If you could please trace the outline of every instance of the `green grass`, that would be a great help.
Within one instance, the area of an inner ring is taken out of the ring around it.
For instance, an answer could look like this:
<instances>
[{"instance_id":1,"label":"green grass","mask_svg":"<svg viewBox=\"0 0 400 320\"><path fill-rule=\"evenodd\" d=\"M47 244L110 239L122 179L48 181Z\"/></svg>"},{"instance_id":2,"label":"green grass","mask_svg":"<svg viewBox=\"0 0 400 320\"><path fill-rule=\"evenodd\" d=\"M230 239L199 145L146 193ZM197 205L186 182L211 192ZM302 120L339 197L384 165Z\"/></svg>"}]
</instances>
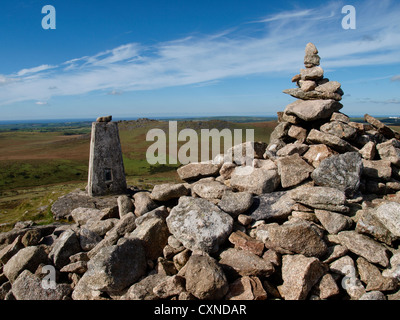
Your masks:
<instances>
[{"instance_id":1,"label":"green grass","mask_svg":"<svg viewBox=\"0 0 400 320\"><path fill-rule=\"evenodd\" d=\"M46 185L71 181L83 180L87 179L88 165L86 161L77 161L64 159L46 160L39 159L41 160L14 160L0 161L0 193L7 190L19 188L25 189L23 188Z\"/></svg>"}]
</instances>

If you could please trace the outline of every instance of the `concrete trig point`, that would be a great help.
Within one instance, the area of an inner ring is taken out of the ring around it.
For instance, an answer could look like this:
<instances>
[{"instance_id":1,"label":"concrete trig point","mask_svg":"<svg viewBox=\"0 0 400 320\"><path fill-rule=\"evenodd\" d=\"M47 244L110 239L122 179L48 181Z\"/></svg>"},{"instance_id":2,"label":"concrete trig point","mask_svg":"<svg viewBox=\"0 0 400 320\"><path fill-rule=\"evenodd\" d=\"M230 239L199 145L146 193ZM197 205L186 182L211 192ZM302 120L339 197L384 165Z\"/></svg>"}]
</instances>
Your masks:
<instances>
[{"instance_id":1,"label":"concrete trig point","mask_svg":"<svg viewBox=\"0 0 400 320\"><path fill-rule=\"evenodd\" d=\"M123 162L121 147L119 136L118 126L116 122L111 122L112 116L101 117L92 123L88 180L88 184L87 189L89 196L100 196L110 194L115 194L126 193L127 188Z\"/></svg>"}]
</instances>

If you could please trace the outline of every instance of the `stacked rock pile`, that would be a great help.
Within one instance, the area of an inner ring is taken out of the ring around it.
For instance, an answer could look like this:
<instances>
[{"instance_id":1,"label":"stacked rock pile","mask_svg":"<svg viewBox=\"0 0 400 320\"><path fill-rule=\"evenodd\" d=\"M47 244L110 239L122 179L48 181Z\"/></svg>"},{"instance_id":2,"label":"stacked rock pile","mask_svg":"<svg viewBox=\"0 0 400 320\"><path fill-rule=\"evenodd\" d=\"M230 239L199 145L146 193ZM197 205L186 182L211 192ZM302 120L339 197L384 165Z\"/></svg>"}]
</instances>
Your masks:
<instances>
[{"instance_id":1,"label":"stacked rock pile","mask_svg":"<svg viewBox=\"0 0 400 320\"><path fill-rule=\"evenodd\" d=\"M367 300L400 299L400 249L400 143L398 135L375 118L365 115L366 124L352 122L340 111L343 92L339 83L324 78L317 49L311 43L306 46L305 67L293 80L300 87L284 91L298 99L279 113L279 123L272 134L269 143L249 142L234 147L210 162L186 164L177 170L184 183L156 185L151 192L134 190L131 194L112 198L98 207L77 193L61 198L52 208L62 213L61 203L66 203L74 225L57 224L46 226L19 224L11 231L0 235L1 253L0 298L7 299L234 299L251 300L280 299L290 300L311 299L356 299ZM55 288L43 289L43 269L48 264L56 269ZM253 148L255 158L249 167L245 148Z\"/></svg>"}]
</instances>

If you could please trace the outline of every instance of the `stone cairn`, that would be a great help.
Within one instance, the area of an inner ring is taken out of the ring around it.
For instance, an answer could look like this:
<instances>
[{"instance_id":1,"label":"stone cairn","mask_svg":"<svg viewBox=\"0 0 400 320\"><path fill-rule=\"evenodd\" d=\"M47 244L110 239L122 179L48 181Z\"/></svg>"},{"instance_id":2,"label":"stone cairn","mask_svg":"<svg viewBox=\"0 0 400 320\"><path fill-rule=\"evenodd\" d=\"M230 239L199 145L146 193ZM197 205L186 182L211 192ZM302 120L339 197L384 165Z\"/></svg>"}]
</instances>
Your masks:
<instances>
[{"instance_id":1,"label":"stone cairn","mask_svg":"<svg viewBox=\"0 0 400 320\"><path fill-rule=\"evenodd\" d=\"M235 146L211 162L186 164L177 170L183 183L157 185L150 191L132 189L127 194L106 198L92 198L82 192L75 192L62 197L51 208L57 218L71 218L75 224L58 224L35 226L28 222L18 223L13 230L0 235L0 299L171 299L175 300L198 299L260 300L271 299L299 300L308 299L400 300L399 282L400 278L400 142L397 134L373 117L365 116L366 124L351 122L347 116L339 112L343 93L338 82L325 79L316 47L309 43L306 48L305 69L291 80L300 87L283 91L298 99L279 113L279 123L271 135L269 144L257 142ZM57 272L54 288L44 289L41 282L44 265L52 265ZM251 167L245 167L246 155L238 151L244 146L253 148L255 157Z\"/></svg>"}]
</instances>

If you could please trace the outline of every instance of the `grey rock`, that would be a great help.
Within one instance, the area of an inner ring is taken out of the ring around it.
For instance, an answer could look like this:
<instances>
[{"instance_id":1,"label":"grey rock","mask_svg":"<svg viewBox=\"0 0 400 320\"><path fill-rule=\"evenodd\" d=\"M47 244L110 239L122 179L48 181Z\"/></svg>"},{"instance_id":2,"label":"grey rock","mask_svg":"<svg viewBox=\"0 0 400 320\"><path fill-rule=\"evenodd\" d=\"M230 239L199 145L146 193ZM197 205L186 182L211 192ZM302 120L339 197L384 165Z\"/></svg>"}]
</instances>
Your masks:
<instances>
[{"instance_id":1,"label":"grey rock","mask_svg":"<svg viewBox=\"0 0 400 320\"><path fill-rule=\"evenodd\" d=\"M266 170L259 168L255 168L248 166L244 167L237 167L234 171L231 176L230 186L235 189L239 191L244 191L251 192L258 195L274 191L278 187L280 180L280 178L276 170Z\"/></svg>"},{"instance_id":2,"label":"grey rock","mask_svg":"<svg viewBox=\"0 0 400 320\"><path fill-rule=\"evenodd\" d=\"M182 196L188 195L189 192L183 183L177 184L168 183L166 184L155 185L150 196L152 200L161 201L167 201L173 199L178 198Z\"/></svg>"},{"instance_id":3,"label":"grey rock","mask_svg":"<svg viewBox=\"0 0 400 320\"><path fill-rule=\"evenodd\" d=\"M343 106L342 104L332 99L326 100L298 100L290 104L286 107L284 112L290 115L294 115L299 118L305 121L312 121L322 119L330 118L333 112L339 111Z\"/></svg>"},{"instance_id":4,"label":"grey rock","mask_svg":"<svg viewBox=\"0 0 400 320\"><path fill-rule=\"evenodd\" d=\"M0 250L0 263L4 265L5 264L7 263L9 259L17 253L20 249L24 248L24 246L21 241L22 237L23 236L18 236L11 244L7 245Z\"/></svg>"},{"instance_id":5,"label":"grey rock","mask_svg":"<svg viewBox=\"0 0 400 320\"><path fill-rule=\"evenodd\" d=\"M299 80L298 83L302 91L306 92L313 91L316 87L317 85L315 81L309 80Z\"/></svg>"},{"instance_id":6,"label":"grey rock","mask_svg":"<svg viewBox=\"0 0 400 320\"><path fill-rule=\"evenodd\" d=\"M194 180L206 177L214 176L218 175L218 174L220 167L219 165L210 163L190 163L188 164L183 166L177 169L177 172L179 176L182 180L187 181Z\"/></svg>"},{"instance_id":7,"label":"grey rock","mask_svg":"<svg viewBox=\"0 0 400 320\"><path fill-rule=\"evenodd\" d=\"M168 242L168 238L170 235L165 219L168 214L168 212L164 206L147 213L140 217L136 219L136 223L137 227L129 236L129 238L135 238L140 239L145 250L147 259L152 260L156 259L162 255L163 249Z\"/></svg>"},{"instance_id":8,"label":"grey rock","mask_svg":"<svg viewBox=\"0 0 400 320\"><path fill-rule=\"evenodd\" d=\"M79 233L79 239L80 247L81 247L83 251L89 251L95 247L102 239L98 234L86 228L80 228Z\"/></svg>"},{"instance_id":9,"label":"grey rock","mask_svg":"<svg viewBox=\"0 0 400 320\"><path fill-rule=\"evenodd\" d=\"M218 205L224 212L228 213L234 217L238 216L238 215L247 211L251 206L253 202L253 195L248 192L234 192L226 191L223 195Z\"/></svg>"},{"instance_id":10,"label":"grey rock","mask_svg":"<svg viewBox=\"0 0 400 320\"><path fill-rule=\"evenodd\" d=\"M117 201L116 197L91 197L86 193L82 191L78 190L79 191L74 191L58 198L52 205L51 210L55 219L57 220L62 219L69 219L73 210L79 207L97 209L101 210L102 209L109 208L117 205Z\"/></svg>"},{"instance_id":11,"label":"grey rock","mask_svg":"<svg viewBox=\"0 0 400 320\"><path fill-rule=\"evenodd\" d=\"M101 211L101 210L93 208L78 207L71 211L71 215L74 221L80 225L82 226L82 225L86 224L89 219L96 219L96 218L100 219Z\"/></svg>"},{"instance_id":12,"label":"grey rock","mask_svg":"<svg viewBox=\"0 0 400 320\"><path fill-rule=\"evenodd\" d=\"M224 272L215 259L207 255L200 255L194 254L189 259L187 263L185 272L186 284L186 290L199 299L215 300L222 299L228 291L228 282Z\"/></svg>"},{"instance_id":13,"label":"grey rock","mask_svg":"<svg viewBox=\"0 0 400 320\"><path fill-rule=\"evenodd\" d=\"M350 140L356 137L357 131L356 129L345 123L338 121L334 121L326 123L320 127L320 131L334 135L342 139Z\"/></svg>"},{"instance_id":14,"label":"grey rock","mask_svg":"<svg viewBox=\"0 0 400 320\"><path fill-rule=\"evenodd\" d=\"M192 192L193 192L199 196L199 197L207 199L221 199L224 193L228 188L227 186L217 181L211 181L207 182L196 182L192 188Z\"/></svg>"},{"instance_id":15,"label":"grey rock","mask_svg":"<svg viewBox=\"0 0 400 320\"><path fill-rule=\"evenodd\" d=\"M297 202L313 208L333 211L338 212L348 212L349 208L345 206L346 200L345 193L337 189L328 187L303 187L299 187L291 191L290 194L291 198Z\"/></svg>"},{"instance_id":16,"label":"grey rock","mask_svg":"<svg viewBox=\"0 0 400 320\"><path fill-rule=\"evenodd\" d=\"M278 191L276 192L267 193L259 196L254 197L253 204L249 212L250 217L255 220L281 219L285 219L289 216L292 211L292 206L296 203L290 196L289 192L285 191Z\"/></svg>"},{"instance_id":17,"label":"grey rock","mask_svg":"<svg viewBox=\"0 0 400 320\"><path fill-rule=\"evenodd\" d=\"M134 212L136 216L140 216L156 208L157 208L157 204L152 200L149 192L141 191L143 192L138 192L133 195L135 206L135 210Z\"/></svg>"},{"instance_id":18,"label":"grey rock","mask_svg":"<svg viewBox=\"0 0 400 320\"><path fill-rule=\"evenodd\" d=\"M223 211L215 205L204 199L188 197L181 197L177 206L172 209L166 220L169 231L187 248L191 250L198 249L208 253L216 252L221 244L222 244L231 232L233 224L233 220L231 216Z\"/></svg>"},{"instance_id":19,"label":"grey rock","mask_svg":"<svg viewBox=\"0 0 400 320\"><path fill-rule=\"evenodd\" d=\"M32 272L35 272L38 266L42 263L46 263L48 260L46 252L43 246L32 246L21 249L14 256L10 258L3 268L3 273L12 284L17 278L24 270L28 270Z\"/></svg>"},{"instance_id":20,"label":"grey rock","mask_svg":"<svg viewBox=\"0 0 400 320\"><path fill-rule=\"evenodd\" d=\"M276 141L284 138L287 137L289 129L290 129L291 125L289 122L280 122L274 129L270 135L270 143L272 143Z\"/></svg>"},{"instance_id":21,"label":"grey rock","mask_svg":"<svg viewBox=\"0 0 400 320\"><path fill-rule=\"evenodd\" d=\"M360 154L356 152L348 152L348 153L332 156L324 160L320 163L319 167L315 169L311 176L314 181L317 185L339 189L344 192L347 196L351 197L355 194L359 187L361 174L363 167L363 163Z\"/></svg>"},{"instance_id":22,"label":"grey rock","mask_svg":"<svg viewBox=\"0 0 400 320\"><path fill-rule=\"evenodd\" d=\"M63 300L68 297L72 290L71 286L69 284L61 283L56 283L55 288L44 289L42 285L42 280L37 276L33 274L28 270L24 270L18 277L15 281L12 286L12 292L16 300Z\"/></svg>"},{"instance_id":23,"label":"grey rock","mask_svg":"<svg viewBox=\"0 0 400 320\"><path fill-rule=\"evenodd\" d=\"M364 235L359 234L355 231L343 231L338 234L338 238L341 244L347 247L351 251L356 254L363 257L372 263L380 264L381 266L386 267L389 265L389 260L387 254L386 248L382 245L378 243L370 238Z\"/></svg>"},{"instance_id":24,"label":"grey rock","mask_svg":"<svg viewBox=\"0 0 400 320\"><path fill-rule=\"evenodd\" d=\"M141 277L145 272L147 266L145 256L145 251L139 239L121 239L118 244L103 248L100 252L93 257L88 263L88 270L80 280L86 282L92 290L107 291L119 291L131 285Z\"/></svg>"},{"instance_id":25,"label":"grey rock","mask_svg":"<svg viewBox=\"0 0 400 320\"><path fill-rule=\"evenodd\" d=\"M292 155L296 154L301 155L305 153L309 148L309 146L301 143L290 143L292 144L288 144L282 148L277 151L276 155L279 157L283 157Z\"/></svg>"},{"instance_id":26,"label":"grey rock","mask_svg":"<svg viewBox=\"0 0 400 320\"><path fill-rule=\"evenodd\" d=\"M119 212L119 216L121 217L130 212L133 212L134 210L134 206L132 200L126 195L120 195L117 199L118 206Z\"/></svg>"},{"instance_id":27,"label":"grey rock","mask_svg":"<svg viewBox=\"0 0 400 320\"><path fill-rule=\"evenodd\" d=\"M54 265L59 269L68 264L70 260L69 259L70 256L75 254L81 251L81 247L78 238L76 234L72 229L67 229L69 230L64 231L61 235L56 241L53 248L49 254L49 258L53 261Z\"/></svg>"}]
</instances>

